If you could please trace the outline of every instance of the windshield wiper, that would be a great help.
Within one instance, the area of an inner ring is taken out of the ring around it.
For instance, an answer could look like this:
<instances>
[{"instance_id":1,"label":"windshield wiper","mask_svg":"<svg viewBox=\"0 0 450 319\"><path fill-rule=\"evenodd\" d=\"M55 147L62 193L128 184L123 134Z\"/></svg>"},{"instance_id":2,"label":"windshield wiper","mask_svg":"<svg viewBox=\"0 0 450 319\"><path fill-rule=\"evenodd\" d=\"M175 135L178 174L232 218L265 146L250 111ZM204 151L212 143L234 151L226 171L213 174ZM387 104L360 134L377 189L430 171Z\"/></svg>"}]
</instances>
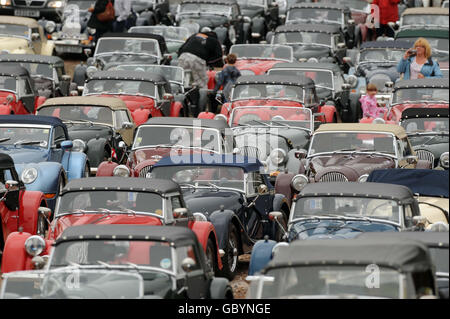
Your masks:
<instances>
[{"instance_id":1,"label":"windshield wiper","mask_svg":"<svg viewBox=\"0 0 450 319\"><path fill-rule=\"evenodd\" d=\"M30 145L39 144L44 141L40 140L42 141L33 141L19 140L21 141L16 141L14 144L14 146L19 145Z\"/></svg>"},{"instance_id":2,"label":"windshield wiper","mask_svg":"<svg viewBox=\"0 0 450 319\"><path fill-rule=\"evenodd\" d=\"M371 219L365 216L350 214L345 214L345 217L351 217L352 219L355 218L353 219L363 220L371 223L372 221Z\"/></svg>"},{"instance_id":3,"label":"windshield wiper","mask_svg":"<svg viewBox=\"0 0 450 319\"><path fill-rule=\"evenodd\" d=\"M12 138L2 138L1 140L0 138L0 143L6 142L7 141L11 139Z\"/></svg>"}]
</instances>

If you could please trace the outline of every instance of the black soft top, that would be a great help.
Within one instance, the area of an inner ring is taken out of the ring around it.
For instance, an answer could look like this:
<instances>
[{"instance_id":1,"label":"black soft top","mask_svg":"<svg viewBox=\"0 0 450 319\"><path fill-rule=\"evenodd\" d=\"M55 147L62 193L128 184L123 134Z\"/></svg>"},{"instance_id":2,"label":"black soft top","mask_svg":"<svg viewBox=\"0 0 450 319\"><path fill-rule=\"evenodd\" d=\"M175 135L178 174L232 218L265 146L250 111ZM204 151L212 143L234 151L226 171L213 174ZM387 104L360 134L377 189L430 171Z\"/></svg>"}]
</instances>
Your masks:
<instances>
[{"instance_id":1,"label":"black soft top","mask_svg":"<svg viewBox=\"0 0 450 319\"><path fill-rule=\"evenodd\" d=\"M152 117L142 125L163 125L186 126L199 126L207 128L211 128L221 130L221 131L229 128L229 125L225 121L206 119L191 118L167 117Z\"/></svg>"},{"instance_id":2,"label":"black soft top","mask_svg":"<svg viewBox=\"0 0 450 319\"><path fill-rule=\"evenodd\" d=\"M423 78L425 79L404 80L400 80L395 83L394 89L413 88L449 88L449 79L441 78Z\"/></svg>"},{"instance_id":3,"label":"black soft top","mask_svg":"<svg viewBox=\"0 0 450 319\"><path fill-rule=\"evenodd\" d=\"M373 233L367 238L362 235L354 239L335 239L301 240L295 241L286 247L281 247L275 257L262 272L265 273L272 268L299 266L328 265L337 265L366 266L370 264L375 264L381 267L385 267L394 268L400 271L413 272L420 272L433 270L433 265L427 247L424 243L405 239L388 236L385 232L377 234Z\"/></svg>"},{"instance_id":4,"label":"black soft top","mask_svg":"<svg viewBox=\"0 0 450 319\"><path fill-rule=\"evenodd\" d=\"M339 182L325 182L321 183L310 183L305 186L296 198L309 197L321 197L328 196L337 197L335 196L344 197L354 197L375 198L395 200L400 202L403 204L407 204L414 201L414 195L410 189L406 186L382 183Z\"/></svg>"},{"instance_id":5,"label":"black soft top","mask_svg":"<svg viewBox=\"0 0 450 319\"><path fill-rule=\"evenodd\" d=\"M163 195L171 193L179 193L181 192L178 184L170 180L158 179L136 178L106 177L87 177L89 178L76 179L71 181L65 186L61 192L61 194L77 191L103 191L107 190L116 191L138 191L158 193L158 194Z\"/></svg>"},{"instance_id":6,"label":"black soft top","mask_svg":"<svg viewBox=\"0 0 450 319\"><path fill-rule=\"evenodd\" d=\"M88 77L87 81L92 80L104 80L108 79L117 80L129 80L148 81L150 82L166 84L167 80L160 74L135 71L126 71L120 70L122 71L97 71L93 73Z\"/></svg>"},{"instance_id":7,"label":"black soft top","mask_svg":"<svg viewBox=\"0 0 450 319\"><path fill-rule=\"evenodd\" d=\"M429 247L439 248L443 248L449 249L449 232L427 231L406 231L402 232L396 232L384 233L390 237L405 241L412 240L419 241L425 244ZM377 239L379 234L375 233L370 233L368 232L364 234L364 239L370 239L373 234L375 234L373 239Z\"/></svg>"},{"instance_id":8,"label":"black soft top","mask_svg":"<svg viewBox=\"0 0 450 319\"><path fill-rule=\"evenodd\" d=\"M402 120L406 119L415 118L438 118L436 117L448 118L449 116L449 109L447 108L408 108L402 112L402 116L401 118Z\"/></svg>"},{"instance_id":9,"label":"black soft top","mask_svg":"<svg viewBox=\"0 0 450 319\"><path fill-rule=\"evenodd\" d=\"M299 23L297 24L292 24L282 25L276 28L275 33L288 32L315 32L333 34L340 33L340 27L337 25L315 24L303 24Z\"/></svg>"},{"instance_id":10,"label":"black soft top","mask_svg":"<svg viewBox=\"0 0 450 319\"><path fill-rule=\"evenodd\" d=\"M237 79L235 85L252 84L265 84L288 85L292 85L310 87L314 87L314 82L312 79L305 77L288 76L276 75L259 75L257 76L242 76Z\"/></svg>"},{"instance_id":11,"label":"black soft top","mask_svg":"<svg viewBox=\"0 0 450 319\"><path fill-rule=\"evenodd\" d=\"M373 41L365 42L361 45L360 50L369 49L383 49L387 48L396 49L407 49L411 48L411 43L406 41L401 41L398 40L394 41Z\"/></svg>"},{"instance_id":12,"label":"black soft top","mask_svg":"<svg viewBox=\"0 0 450 319\"><path fill-rule=\"evenodd\" d=\"M112 225L87 225L68 227L56 241L54 245L69 241L92 240L137 240L154 241L167 242L174 246L183 246L196 243L197 241L196 235L187 227L159 226L133 225L121 225L116 224Z\"/></svg>"},{"instance_id":13,"label":"black soft top","mask_svg":"<svg viewBox=\"0 0 450 319\"><path fill-rule=\"evenodd\" d=\"M150 39L154 39L158 41L161 53L165 53L167 52L167 48L165 40L166 39L162 36L157 34L143 33L106 33L100 38L133 38Z\"/></svg>"},{"instance_id":14,"label":"black soft top","mask_svg":"<svg viewBox=\"0 0 450 319\"><path fill-rule=\"evenodd\" d=\"M0 54L0 62L20 62L37 63L50 64L55 66L56 67L64 66L64 62L60 57L54 56L39 55L31 54Z\"/></svg>"},{"instance_id":15,"label":"black soft top","mask_svg":"<svg viewBox=\"0 0 450 319\"><path fill-rule=\"evenodd\" d=\"M0 153L0 169L7 169L13 167L14 167L14 162L12 158L7 154L3 153Z\"/></svg>"},{"instance_id":16,"label":"black soft top","mask_svg":"<svg viewBox=\"0 0 450 319\"><path fill-rule=\"evenodd\" d=\"M317 69L330 70L334 72L332 73L340 73L342 72L339 66L335 63L325 63L321 62L317 63L303 62L302 63L298 62L295 62L291 63L279 63L273 66L271 69Z\"/></svg>"},{"instance_id":17,"label":"black soft top","mask_svg":"<svg viewBox=\"0 0 450 319\"><path fill-rule=\"evenodd\" d=\"M312 3L297 3L290 6L289 9L301 9L305 8L324 9L335 9L345 11L350 11L349 7L345 5L341 4L325 2L320 2L314 3L310 2Z\"/></svg>"},{"instance_id":18,"label":"black soft top","mask_svg":"<svg viewBox=\"0 0 450 319\"><path fill-rule=\"evenodd\" d=\"M0 125L5 123L10 124L24 124L49 125L53 127L58 127L56 126L62 127L65 133L66 139L68 138L68 133L67 128L60 118L51 116L35 115L0 115Z\"/></svg>"},{"instance_id":19,"label":"black soft top","mask_svg":"<svg viewBox=\"0 0 450 319\"><path fill-rule=\"evenodd\" d=\"M2 66L0 69L0 76L14 76L12 77L19 76L29 76L29 74L28 70L23 67L22 67L19 65L5 65L7 66Z\"/></svg>"}]
</instances>

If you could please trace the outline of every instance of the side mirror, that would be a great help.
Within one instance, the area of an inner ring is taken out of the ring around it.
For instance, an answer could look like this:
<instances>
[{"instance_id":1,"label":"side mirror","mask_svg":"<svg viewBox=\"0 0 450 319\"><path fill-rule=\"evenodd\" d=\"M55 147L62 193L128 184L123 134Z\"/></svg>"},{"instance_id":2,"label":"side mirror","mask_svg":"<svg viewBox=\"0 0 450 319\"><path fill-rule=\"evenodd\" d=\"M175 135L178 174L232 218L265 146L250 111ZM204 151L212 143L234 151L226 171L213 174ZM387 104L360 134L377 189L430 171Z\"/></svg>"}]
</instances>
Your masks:
<instances>
[{"instance_id":1,"label":"side mirror","mask_svg":"<svg viewBox=\"0 0 450 319\"><path fill-rule=\"evenodd\" d=\"M38 214L42 215L45 219L49 220L50 216L51 218L51 213L52 213L51 209L47 207L39 207L38 210Z\"/></svg>"},{"instance_id":2,"label":"side mirror","mask_svg":"<svg viewBox=\"0 0 450 319\"><path fill-rule=\"evenodd\" d=\"M349 20L348 21L349 26L350 25L354 25L355 24L355 20L351 19Z\"/></svg>"},{"instance_id":3,"label":"side mirror","mask_svg":"<svg viewBox=\"0 0 450 319\"><path fill-rule=\"evenodd\" d=\"M344 49L346 46L346 44L344 43L338 43L337 46L338 49Z\"/></svg>"},{"instance_id":4,"label":"side mirror","mask_svg":"<svg viewBox=\"0 0 450 319\"><path fill-rule=\"evenodd\" d=\"M173 212L173 216L175 219L187 217L188 212L187 208L176 208Z\"/></svg>"},{"instance_id":5,"label":"side mirror","mask_svg":"<svg viewBox=\"0 0 450 319\"><path fill-rule=\"evenodd\" d=\"M125 149L126 147L126 143L123 141L121 141L118 143L118 147L121 149Z\"/></svg>"},{"instance_id":6,"label":"side mirror","mask_svg":"<svg viewBox=\"0 0 450 319\"><path fill-rule=\"evenodd\" d=\"M123 122L122 125L122 129L131 129L133 128L133 124L130 122Z\"/></svg>"},{"instance_id":7,"label":"side mirror","mask_svg":"<svg viewBox=\"0 0 450 319\"><path fill-rule=\"evenodd\" d=\"M89 58L91 56L92 52L93 51L89 48L85 48L83 51L86 57Z\"/></svg>"},{"instance_id":8,"label":"side mirror","mask_svg":"<svg viewBox=\"0 0 450 319\"><path fill-rule=\"evenodd\" d=\"M65 141L61 142L61 149L66 150L72 149L73 145L73 142L71 141Z\"/></svg>"},{"instance_id":9,"label":"side mirror","mask_svg":"<svg viewBox=\"0 0 450 319\"><path fill-rule=\"evenodd\" d=\"M343 58L343 62L348 64L352 64L352 60L351 57L347 57L347 56Z\"/></svg>"},{"instance_id":10,"label":"side mirror","mask_svg":"<svg viewBox=\"0 0 450 319\"><path fill-rule=\"evenodd\" d=\"M345 90L350 90L351 89L351 85L347 83L343 83L345 84L342 84L342 89Z\"/></svg>"},{"instance_id":11,"label":"side mirror","mask_svg":"<svg viewBox=\"0 0 450 319\"><path fill-rule=\"evenodd\" d=\"M62 76L62 81L69 82L71 81L71 76L70 75L66 75L66 74Z\"/></svg>"},{"instance_id":12,"label":"side mirror","mask_svg":"<svg viewBox=\"0 0 450 319\"><path fill-rule=\"evenodd\" d=\"M262 195L267 193L268 192L268 188L267 185L263 184L260 184L258 187L258 194Z\"/></svg>"},{"instance_id":13,"label":"side mirror","mask_svg":"<svg viewBox=\"0 0 450 319\"><path fill-rule=\"evenodd\" d=\"M194 269L196 265L196 263L192 258L188 257L186 258L184 258L181 265L181 268L187 273L191 272Z\"/></svg>"},{"instance_id":14,"label":"side mirror","mask_svg":"<svg viewBox=\"0 0 450 319\"><path fill-rule=\"evenodd\" d=\"M413 219L413 224L414 226L418 226L421 227L419 226L425 227L425 226L427 222L427 221L426 217L422 216L414 216Z\"/></svg>"},{"instance_id":15,"label":"side mirror","mask_svg":"<svg viewBox=\"0 0 450 319\"><path fill-rule=\"evenodd\" d=\"M165 93L163 96L163 100L172 101L174 98L173 94L169 93Z\"/></svg>"},{"instance_id":16,"label":"side mirror","mask_svg":"<svg viewBox=\"0 0 450 319\"><path fill-rule=\"evenodd\" d=\"M80 93L76 90L72 90L69 92L69 96L78 96L79 94Z\"/></svg>"},{"instance_id":17,"label":"side mirror","mask_svg":"<svg viewBox=\"0 0 450 319\"><path fill-rule=\"evenodd\" d=\"M40 39L40 37L39 33L32 33L31 39L33 40L31 41L36 41Z\"/></svg>"},{"instance_id":18,"label":"side mirror","mask_svg":"<svg viewBox=\"0 0 450 319\"><path fill-rule=\"evenodd\" d=\"M79 95L81 96L83 94L84 90L84 86L78 86L77 89Z\"/></svg>"},{"instance_id":19,"label":"side mirror","mask_svg":"<svg viewBox=\"0 0 450 319\"><path fill-rule=\"evenodd\" d=\"M244 22L247 23L251 23L251 18L247 16L246 16L244 17L243 18Z\"/></svg>"},{"instance_id":20,"label":"side mirror","mask_svg":"<svg viewBox=\"0 0 450 319\"><path fill-rule=\"evenodd\" d=\"M298 159L303 159L307 157L307 151L303 149L296 151L295 152L295 157Z\"/></svg>"},{"instance_id":21,"label":"side mirror","mask_svg":"<svg viewBox=\"0 0 450 319\"><path fill-rule=\"evenodd\" d=\"M269 213L269 219L273 220L277 220L283 217L283 213L282 213L279 211L274 211Z\"/></svg>"},{"instance_id":22,"label":"side mirror","mask_svg":"<svg viewBox=\"0 0 450 319\"><path fill-rule=\"evenodd\" d=\"M234 148L232 153L235 154L240 154L240 149L238 148Z\"/></svg>"},{"instance_id":23,"label":"side mirror","mask_svg":"<svg viewBox=\"0 0 450 319\"><path fill-rule=\"evenodd\" d=\"M11 191L15 191L19 190L19 183L17 181L13 180L7 180L5 184L5 186L6 190Z\"/></svg>"},{"instance_id":24,"label":"side mirror","mask_svg":"<svg viewBox=\"0 0 450 319\"><path fill-rule=\"evenodd\" d=\"M394 85L395 84L391 81L389 81L385 83L385 87L390 88L392 88Z\"/></svg>"}]
</instances>

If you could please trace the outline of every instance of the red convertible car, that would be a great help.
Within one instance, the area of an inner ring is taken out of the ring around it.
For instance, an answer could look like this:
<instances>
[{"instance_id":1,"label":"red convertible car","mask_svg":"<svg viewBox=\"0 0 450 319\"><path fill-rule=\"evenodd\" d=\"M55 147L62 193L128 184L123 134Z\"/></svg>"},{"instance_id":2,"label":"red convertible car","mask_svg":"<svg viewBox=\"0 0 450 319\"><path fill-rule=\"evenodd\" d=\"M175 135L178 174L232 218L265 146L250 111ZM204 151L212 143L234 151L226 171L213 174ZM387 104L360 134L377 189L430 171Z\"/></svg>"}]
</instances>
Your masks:
<instances>
[{"instance_id":1,"label":"red convertible car","mask_svg":"<svg viewBox=\"0 0 450 319\"><path fill-rule=\"evenodd\" d=\"M170 83L163 76L151 73L132 71L99 71L88 75L83 92L83 96L90 96L117 97L123 100L132 114L134 122L138 125L146 122L149 117L156 117L165 116L178 117L183 106L180 102L175 101L171 89Z\"/></svg>"}]
</instances>

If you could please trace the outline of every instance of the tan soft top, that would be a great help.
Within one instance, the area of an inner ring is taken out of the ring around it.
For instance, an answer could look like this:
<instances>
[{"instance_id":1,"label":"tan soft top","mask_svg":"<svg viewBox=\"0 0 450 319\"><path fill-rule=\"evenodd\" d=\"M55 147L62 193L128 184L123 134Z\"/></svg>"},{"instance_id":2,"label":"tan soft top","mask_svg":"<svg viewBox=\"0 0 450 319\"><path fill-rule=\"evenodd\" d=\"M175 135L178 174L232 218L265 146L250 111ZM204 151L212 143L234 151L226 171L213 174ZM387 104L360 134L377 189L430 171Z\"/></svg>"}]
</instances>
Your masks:
<instances>
[{"instance_id":1,"label":"tan soft top","mask_svg":"<svg viewBox=\"0 0 450 319\"><path fill-rule=\"evenodd\" d=\"M105 106L110 108L114 110L127 110L127 106L126 106L125 102L118 98L110 97L102 97L80 96L72 96L70 97L61 97L53 98L46 100L44 104L37 108L39 109L48 106L78 105L101 106Z\"/></svg>"},{"instance_id":2,"label":"tan soft top","mask_svg":"<svg viewBox=\"0 0 450 319\"><path fill-rule=\"evenodd\" d=\"M31 28L35 28L39 27L39 25L35 19L31 18L24 17L10 16L0 15L0 24L8 24L25 25Z\"/></svg>"},{"instance_id":3,"label":"tan soft top","mask_svg":"<svg viewBox=\"0 0 450 319\"><path fill-rule=\"evenodd\" d=\"M402 15L416 15L420 14L437 15L448 15L449 13L449 9L447 8L433 7L417 7L413 8L409 8L404 11Z\"/></svg>"},{"instance_id":4,"label":"tan soft top","mask_svg":"<svg viewBox=\"0 0 450 319\"><path fill-rule=\"evenodd\" d=\"M391 133L401 139L407 136L404 128L399 125L391 124L380 124L358 123L337 123L335 124L322 124L315 132L320 133L318 132L341 131L350 131L354 132L363 131L374 132L387 133Z\"/></svg>"}]
</instances>

